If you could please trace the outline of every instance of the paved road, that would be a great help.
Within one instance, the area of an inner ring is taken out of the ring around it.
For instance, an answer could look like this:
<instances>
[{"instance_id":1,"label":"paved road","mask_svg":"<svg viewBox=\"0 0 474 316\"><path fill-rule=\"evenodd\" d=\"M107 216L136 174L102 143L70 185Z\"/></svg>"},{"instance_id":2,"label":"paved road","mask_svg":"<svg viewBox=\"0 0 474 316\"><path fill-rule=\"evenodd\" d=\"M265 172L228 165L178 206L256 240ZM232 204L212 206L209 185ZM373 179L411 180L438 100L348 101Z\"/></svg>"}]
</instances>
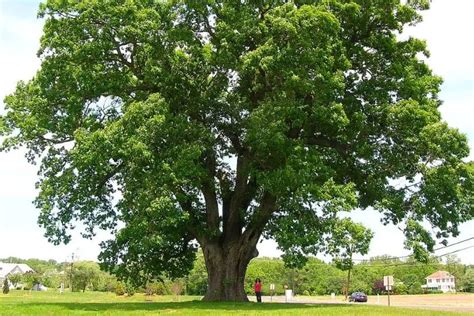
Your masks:
<instances>
[{"instance_id":1,"label":"paved road","mask_svg":"<svg viewBox=\"0 0 474 316\"><path fill-rule=\"evenodd\" d=\"M446 295L440 294L435 295L403 295L391 296L391 306L422 309L446 311L451 311L464 312L474 314L474 294L450 294ZM301 296L297 296L288 301L284 296L263 296L261 301L266 302L289 303L314 304L362 304L345 302L341 296L334 298L321 296L315 297ZM380 305L387 306L387 296L370 296L367 304L372 305ZM249 297L249 300L256 301L255 297Z\"/></svg>"}]
</instances>

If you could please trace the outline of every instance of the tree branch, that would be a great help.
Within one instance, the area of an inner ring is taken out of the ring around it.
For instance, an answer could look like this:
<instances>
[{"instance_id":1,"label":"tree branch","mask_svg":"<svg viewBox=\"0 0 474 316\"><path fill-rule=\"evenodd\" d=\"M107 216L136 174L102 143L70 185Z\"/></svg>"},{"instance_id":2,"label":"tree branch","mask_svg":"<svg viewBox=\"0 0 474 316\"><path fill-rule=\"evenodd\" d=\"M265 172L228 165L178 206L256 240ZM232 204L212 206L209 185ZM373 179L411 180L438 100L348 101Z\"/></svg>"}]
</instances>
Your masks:
<instances>
[{"instance_id":1,"label":"tree branch","mask_svg":"<svg viewBox=\"0 0 474 316\"><path fill-rule=\"evenodd\" d=\"M241 239L243 243L248 242L254 240L258 241L266 225L270 219L273 213L277 207L277 200L275 196L268 192L264 192L260 203L260 207L255 211L245 231L242 235Z\"/></svg>"},{"instance_id":2,"label":"tree branch","mask_svg":"<svg viewBox=\"0 0 474 316\"><path fill-rule=\"evenodd\" d=\"M99 193L101 188L106 185L107 182L114 176L124 167L124 163L120 163L116 165L103 177L103 178L96 187L97 196L101 195Z\"/></svg>"},{"instance_id":3,"label":"tree branch","mask_svg":"<svg viewBox=\"0 0 474 316\"><path fill-rule=\"evenodd\" d=\"M333 140L331 140L321 135L317 135L310 137L306 138L306 144L310 145L314 145L331 148L335 149L336 151L342 155L346 155L350 149L352 147L348 144L346 144Z\"/></svg>"},{"instance_id":4,"label":"tree branch","mask_svg":"<svg viewBox=\"0 0 474 316\"><path fill-rule=\"evenodd\" d=\"M206 222L209 229L213 231L217 231L219 227L219 213L217 196L216 191L215 180L217 165L215 155L211 148L207 153L204 154L203 161L207 174L205 178L201 180L201 190L203 194L205 200L206 208Z\"/></svg>"},{"instance_id":5,"label":"tree branch","mask_svg":"<svg viewBox=\"0 0 474 316\"><path fill-rule=\"evenodd\" d=\"M224 232L223 237L226 242L233 240L241 234L242 224L241 215L242 205L249 186L248 180L249 170L249 164L250 162L246 155L240 155L237 159L237 165L235 186L230 198L229 207L223 210L224 220Z\"/></svg>"}]
</instances>

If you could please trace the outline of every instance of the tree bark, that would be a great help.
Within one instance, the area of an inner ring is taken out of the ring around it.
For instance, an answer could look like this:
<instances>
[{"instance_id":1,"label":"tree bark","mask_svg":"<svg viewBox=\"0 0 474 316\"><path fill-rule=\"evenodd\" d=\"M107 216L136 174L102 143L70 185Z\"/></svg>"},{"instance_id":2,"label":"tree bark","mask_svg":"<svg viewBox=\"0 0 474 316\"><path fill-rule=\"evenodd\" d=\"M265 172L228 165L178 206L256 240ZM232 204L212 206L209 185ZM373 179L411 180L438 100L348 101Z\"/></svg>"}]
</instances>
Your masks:
<instances>
[{"instance_id":1,"label":"tree bark","mask_svg":"<svg viewBox=\"0 0 474 316\"><path fill-rule=\"evenodd\" d=\"M206 294L203 299L205 301L249 301L245 292L245 274L250 260L258 255L255 243L248 244L240 243L229 246L225 246L214 243L203 246L204 257L208 274L208 288Z\"/></svg>"}]
</instances>

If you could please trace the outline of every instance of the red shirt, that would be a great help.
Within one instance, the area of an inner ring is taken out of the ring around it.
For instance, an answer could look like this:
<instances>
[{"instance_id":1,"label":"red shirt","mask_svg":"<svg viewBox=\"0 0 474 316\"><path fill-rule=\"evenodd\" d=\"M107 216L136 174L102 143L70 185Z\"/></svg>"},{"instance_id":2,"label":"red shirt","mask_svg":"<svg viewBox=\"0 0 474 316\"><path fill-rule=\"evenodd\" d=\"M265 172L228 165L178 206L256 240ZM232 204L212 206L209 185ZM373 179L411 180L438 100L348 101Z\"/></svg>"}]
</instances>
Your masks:
<instances>
[{"instance_id":1,"label":"red shirt","mask_svg":"<svg viewBox=\"0 0 474 316\"><path fill-rule=\"evenodd\" d=\"M255 283L254 288L255 292L261 292L261 287L262 287L261 283Z\"/></svg>"}]
</instances>

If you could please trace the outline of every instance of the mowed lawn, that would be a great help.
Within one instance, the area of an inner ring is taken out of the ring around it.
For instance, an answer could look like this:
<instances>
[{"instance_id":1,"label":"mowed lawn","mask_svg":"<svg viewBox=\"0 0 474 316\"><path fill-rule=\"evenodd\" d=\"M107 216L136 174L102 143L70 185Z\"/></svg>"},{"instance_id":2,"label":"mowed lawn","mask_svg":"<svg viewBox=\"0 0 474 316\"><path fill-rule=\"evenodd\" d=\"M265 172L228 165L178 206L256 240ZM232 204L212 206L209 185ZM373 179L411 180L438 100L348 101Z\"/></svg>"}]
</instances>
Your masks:
<instances>
[{"instance_id":1,"label":"mowed lawn","mask_svg":"<svg viewBox=\"0 0 474 316\"><path fill-rule=\"evenodd\" d=\"M212 315L216 316L223 315L408 315L412 316L423 315L462 315L462 313L446 312L376 306L360 304L300 304L266 303L261 304L253 303L208 303L199 301L199 297L185 296L176 297L170 296L155 296L147 298L141 294L137 294L132 297L119 297L112 293L91 292L79 293L36 292L22 291L11 291L8 295L0 294L0 315Z\"/></svg>"}]
</instances>

